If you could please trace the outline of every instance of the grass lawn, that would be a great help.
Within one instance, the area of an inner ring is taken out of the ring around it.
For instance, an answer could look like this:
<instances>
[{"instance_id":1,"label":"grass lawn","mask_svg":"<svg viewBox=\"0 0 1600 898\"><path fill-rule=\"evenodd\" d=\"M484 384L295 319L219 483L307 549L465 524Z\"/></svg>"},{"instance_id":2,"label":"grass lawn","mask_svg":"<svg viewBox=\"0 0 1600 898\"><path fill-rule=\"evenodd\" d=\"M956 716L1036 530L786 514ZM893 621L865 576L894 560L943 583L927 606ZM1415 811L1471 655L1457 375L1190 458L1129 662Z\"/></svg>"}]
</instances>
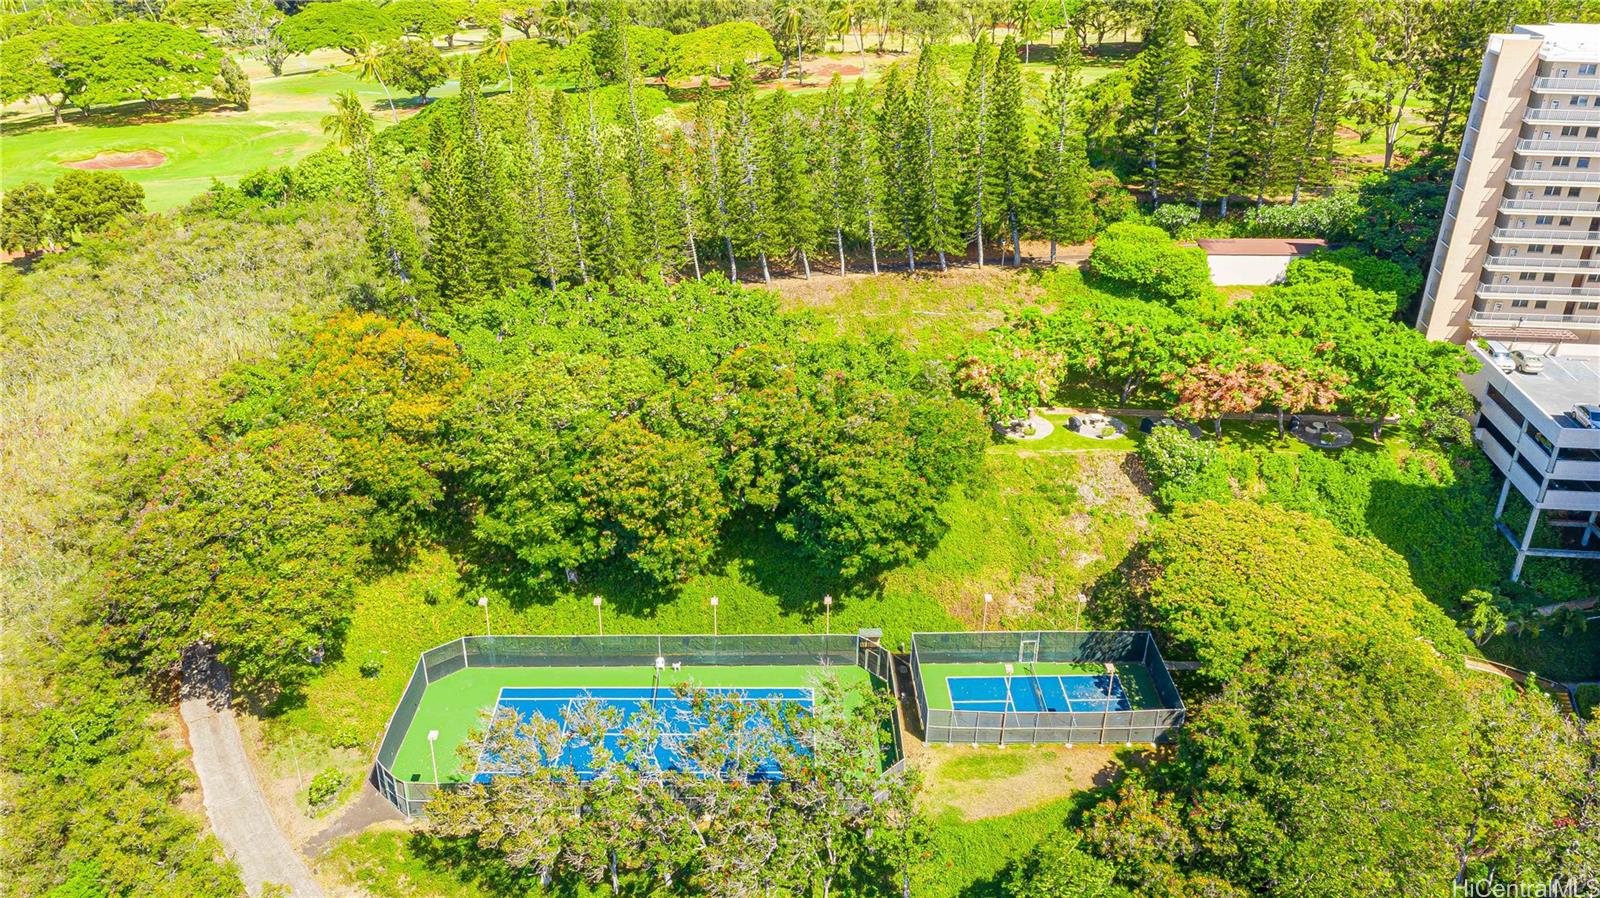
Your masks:
<instances>
[{"instance_id":1,"label":"grass lawn","mask_svg":"<svg viewBox=\"0 0 1600 898\"><path fill-rule=\"evenodd\" d=\"M833 594L832 628L836 633L881 626L891 648L917 630L945 631L977 626L985 591L997 596L990 625L1061 629L1073 627L1080 617L1075 593L1125 558L1143 527L1148 504L1114 466L1094 462L1110 455L1056 456L1027 459L990 455L977 481L941 509L949 531L927 555L872 582L842 583L818 571L804 556L772 534L730 526L726 550L712 571L664 592L622 578L587 581L575 588L541 592L529 590L520 574L486 582L468 561L439 548L423 550L407 568L374 579L359 589L342 651L300 695L288 698L265 719L268 742L295 740L325 745L325 763L347 765L339 746L374 748L421 652L466 634L483 633L484 618L475 598L488 594L493 632L539 634L594 633L596 616L589 597L603 595L606 633L705 633L712 627L708 596L720 597L718 627L723 633L823 631L822 595ZM376 675L363 676L361 666L375 661Z\"/></svg>"},{"instance_id":2,"label":"grass lawn","mask_svg":"<svg viewBox=\"0 0 1600 898\"><path fill-rule=\"evenodd\" d=\"M392 772L399 781L433 781L427 734L432 729L440 732L436 749L440 762L440 774L445 781L459 782L469 778L476 760L459 754L471 730L482 722L484 712L494 707L502 687L567 687L584 688L621 686L647 688L655 685L655 669L642 666L618 667L567 667L467 668L430 683L398 753ZM686 665L681 671L666 671L660 680L663 688L687 682L706 687L808 687L830 672L846 685L868 681L866 670L856 666L777 665L735 666Z\"/></svg>"},{"instance_id":3,"label":"grass lawn","mask_svg":"<svg viewBox=\"0 0 1600 898\"><path fill-rule=\"evenodd\" d=\"M153 149L167 156L167 162L154 168L127 170L121 173L145 188L147 209L159 211L177 207L208 188L214 177L230 184L263 167L291 164L327 144L320 125L334 94L351 89L368 102L380 127L390 122L385 96L377 84L360 81L348 72L326 69L254 82L251 110L240 111L205 100L167 102L154 112L138 102L95 112L87 117L69 113L66 125L54 126L48 116L0 120L0 190L28 181L52 182L65 170L62 163L89 159L104 153ZM435 97L452 94L454 83L434 92Z\"/></svg>"}]
</instances>

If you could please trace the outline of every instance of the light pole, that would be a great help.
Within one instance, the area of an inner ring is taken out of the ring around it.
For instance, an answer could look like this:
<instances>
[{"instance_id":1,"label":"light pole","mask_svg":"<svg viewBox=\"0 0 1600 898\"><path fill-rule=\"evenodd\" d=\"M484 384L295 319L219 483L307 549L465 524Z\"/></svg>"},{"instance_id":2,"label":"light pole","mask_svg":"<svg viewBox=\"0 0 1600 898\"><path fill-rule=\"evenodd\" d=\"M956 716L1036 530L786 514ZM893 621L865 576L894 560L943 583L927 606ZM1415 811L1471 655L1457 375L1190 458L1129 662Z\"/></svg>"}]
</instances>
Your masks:
<instances>
[{"instance_id":1,"label":"light pole","mask_svg":"<svg viewBox=\"0 0 1600 898\"><path fill-rule=\"evenodd\" d=\"M826 594L823 598L823 602L825 609L825 636L831 636L831 607L833 603L833 598L830 594Z\"/></svg>"},{"instance_id":2,"label":"light pole","mask_svg":"<svg viewBox=\"0 0 1600 898\"><path fill-rule=\"evenodd\" d=\"M718 612L719 598L714 595L710 597L709 602L712 611L713 621L713 636L718 636Z\"/></svg>"},{"instance_id":3,"label":"light pole","mask_svg":"<svg viewBox=\"0 0 1600 898\"><path fill-rule=\"evenodd\" d=\"M993 601L993 596L988 592L983 595L982 618L982 624L980 628L983 632L987 630L987 620L989 608Z\"/></svg>"},{"instance_id":4,"label":"light pole","mask_svg":"<svg viewBox=\"0 0 1600 898\"><path fill-rule=\"evenodd\" d=\"M485 621L485 634L492 637L492 631L491 627L488 606L489 608L489 601L487 595L481 595L477 601L478 606L483 609Z\"/></svg>"},{"instance_id":5,"label":"light pole","mask_svg":"<svg viewBox=\"0 0 1600 898\"><path fill-rule=\"evenodd\" d=\"M433 775L433 783L439 784L439 776L437 770L437 766L435 744L439 736L439 730L430 730L427 735L430 752L430 758Z\"/></svg>"},{"instance_id":6,"label":"light pole","mask_svg":"<svg viewBox=\"0 0 1600 898\"><path fill-rule=\"evenodd\" d=\"M596 610L598 635L603 635L602 597L595 595L592 599L592 603Z\"/></svg>"}]
</instances>

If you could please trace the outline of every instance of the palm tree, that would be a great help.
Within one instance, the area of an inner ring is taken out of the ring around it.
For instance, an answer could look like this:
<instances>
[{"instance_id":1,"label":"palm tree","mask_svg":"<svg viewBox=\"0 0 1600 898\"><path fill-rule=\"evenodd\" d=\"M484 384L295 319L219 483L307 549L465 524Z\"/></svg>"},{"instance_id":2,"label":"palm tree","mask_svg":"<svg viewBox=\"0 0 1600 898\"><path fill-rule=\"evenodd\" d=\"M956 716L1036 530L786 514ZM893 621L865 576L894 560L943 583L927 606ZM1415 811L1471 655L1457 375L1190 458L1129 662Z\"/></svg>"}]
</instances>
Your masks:
<instances>
[{"instance_id":1,"label":"palm tree","mask_svg":"<svg viewBox=\"0 0 1600 898\"><path fill-rule=\"evenodd\" d=\"M844 36L854 28L858 41L858 51L862 59L863 71L865 71L865 52L863 26L865 15L864 0L833 0L828 15L828 28L840 35L841 52L844 48Z\"/></svg>"},{"instance_id":2,"label":"palm tree","mask_svg":"<svg viewBox=\"0 0 1600 898\"><path fill-rule=\"evenodd\" d=\"M357 75L360 80L375 79L385 93L391 113L392 120L398 124L398 115L390 92L381 74L382 62L386 48L373 43L368 43L356 56Z\"/></svg>"},{"instance_id":3,"label":"palm tree","mask_svg":"<svg viewBox=\"0 0 1600 898\"><path fill-rule=\"evenodd\" d=\"M1572 637L1587 631L1588 625L1588 616L1584 610L1566 605L1551 615L1552 626L1559 628L1562 635L1566 637Z\"/></svg>"},{"instance_id":4,"label":"palm tree","mask_svg":"<svg viewBox=\"0 0 1600 898\"><path fill-rule=\"evenodd\" d=\"M321 124L324 133L332 138L338 147L348 150L363 146L370 140L373 130L372 116L357 94L350 89L338 93L332 101L334 111L323 117Z\"/></svg>"},{"instance_id":5,"label":"palm tree","mask_svg":"<svg viewBox=\"0 0 1600 898\"><path fill-rule=\"evenodd\" d=\"M806 5L800 0L781 0L775 16L785 42L792 39L796 53L796 80L803 84L803 71L801 51L802 24Z\"/></svg>"},{"instance_id":6,"label":"palm tree","mask_svg":"<svg viewBox=\"0 0 1600 898\"><path fill-rule=\"evenodd\" d=\"M551 0L541 27L542 33L556 39L562 46L566 46L577 36L577 21L569 0Z\"/></svg>"},{"instance_id":7,"label":"palm tree","mask_svg":"<svg viewBox=\"0 0 1600 898\"><path fill-rule=\"evenodd\" d=\"M516 91L512 71L509 65L510 43L506 38L503 27L495 27L493 34L484 45L480 52L489 55L504 66L509 91Z\"/></svg>"}]
</instances>

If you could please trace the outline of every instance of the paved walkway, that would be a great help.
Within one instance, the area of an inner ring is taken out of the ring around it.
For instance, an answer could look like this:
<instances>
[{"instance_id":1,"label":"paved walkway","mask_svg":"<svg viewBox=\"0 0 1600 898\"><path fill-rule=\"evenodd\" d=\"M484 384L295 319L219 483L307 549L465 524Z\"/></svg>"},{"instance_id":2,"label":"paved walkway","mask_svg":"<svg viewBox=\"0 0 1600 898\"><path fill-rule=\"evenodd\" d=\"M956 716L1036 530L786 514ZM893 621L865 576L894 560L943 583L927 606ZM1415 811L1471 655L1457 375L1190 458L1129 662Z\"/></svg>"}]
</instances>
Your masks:
<instances>
[{"instance_id":1,"label":"paved walkway","mask_svg":"<svg viewBox=\"0 0 1600 898\"><path fill-rule=\"evenodd\" d=\"M200 781L207 815L228 856L239 865L242 878L250 895L260 895L266 883L277 883L299 898L320 898L325 894L272 818L248 760L229 700L230 687L226 671L207 654L195 651L186 658L180 712L186 726L193 762Z\"/></svg>"},{"instance_id":2,"label":"paved walkway","mask_svg":"<svg viewBox=\"0 0 1600 898\"><path fill-rule=\"evenodd\" d=\"M398 810L379 794L369 780L363 786L357 799L346 807L338 817L310 838L305 845L305 853L312 858L320 857L337 840L363 831L372 826L386 821L401 822L405 819Z\"/></svg>"}]
</instances>

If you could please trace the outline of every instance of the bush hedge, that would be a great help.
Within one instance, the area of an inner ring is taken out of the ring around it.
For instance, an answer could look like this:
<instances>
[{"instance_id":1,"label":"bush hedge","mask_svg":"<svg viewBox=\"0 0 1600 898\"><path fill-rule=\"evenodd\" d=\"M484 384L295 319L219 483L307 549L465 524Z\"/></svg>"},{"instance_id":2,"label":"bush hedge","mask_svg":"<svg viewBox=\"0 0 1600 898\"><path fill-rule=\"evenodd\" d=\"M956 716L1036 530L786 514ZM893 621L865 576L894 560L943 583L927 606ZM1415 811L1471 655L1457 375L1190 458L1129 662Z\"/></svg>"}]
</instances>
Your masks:
<instances>
[{"instance_id":1,"label":"bush hedge","mask_svg":"<svg viewBox=\"0 0 1600 898\"><path fill-rule=\"evenodd\" d=\"M1101 278L1171 302L1199 298L1213 290L1204 251L1196 247L1181 247L1161 228L1129 222L1119 222L1108 227L1097 239L1089 260L1090 270Z\"/></svg>"}]
</instances>

